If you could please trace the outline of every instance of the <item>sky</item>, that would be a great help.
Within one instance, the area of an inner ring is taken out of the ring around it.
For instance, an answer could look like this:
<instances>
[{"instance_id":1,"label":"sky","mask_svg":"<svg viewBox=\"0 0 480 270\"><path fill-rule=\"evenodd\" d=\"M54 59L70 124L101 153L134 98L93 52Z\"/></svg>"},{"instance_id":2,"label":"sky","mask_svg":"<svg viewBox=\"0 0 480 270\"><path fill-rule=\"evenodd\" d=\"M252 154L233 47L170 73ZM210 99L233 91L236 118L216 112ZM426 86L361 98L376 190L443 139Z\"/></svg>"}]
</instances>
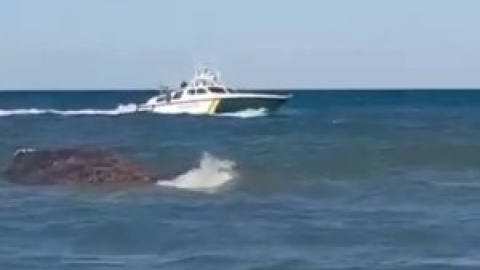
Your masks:
<instances>
[{"instance_id":1,"label":"sky","mask_svg":"<svg viewBox=\"0 0 480 270\"><path fill-rule=\"evenodd\" d=\"M195 64L206 63L220 70L224 81L232 87L243 88L304 88L327 89L361 88L480 88L480 1L474 0L152 0L0 0L0 89L150 89L164 85L177 86L181 80L190 79Z\"/></svg>"}]
</instances>

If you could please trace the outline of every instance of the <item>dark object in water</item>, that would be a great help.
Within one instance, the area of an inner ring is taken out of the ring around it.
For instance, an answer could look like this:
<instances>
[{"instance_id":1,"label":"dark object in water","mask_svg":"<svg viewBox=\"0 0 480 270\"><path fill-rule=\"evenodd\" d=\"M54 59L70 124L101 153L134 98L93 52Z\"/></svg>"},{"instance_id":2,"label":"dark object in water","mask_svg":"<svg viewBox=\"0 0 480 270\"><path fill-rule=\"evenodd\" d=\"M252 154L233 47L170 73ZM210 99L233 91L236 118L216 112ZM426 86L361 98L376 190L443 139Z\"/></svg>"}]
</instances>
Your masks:
<instances>
[{"instance_id":1,"label":"dark object in water","mask_svg":"<svg viewBox=\"0 0 480 270\"><path fill-rule=\"evenodd\" d=\"M12 163L4 172L8 180L16 183L29 184L51 184L74 185L98 184L113 185L138 185L151 184L155 182L155 177L153 173L139 165L131 161L122 158L108 151L100 149L66 148L55 150L20 150L15 153Z\"/></svg>"}]
</instances>

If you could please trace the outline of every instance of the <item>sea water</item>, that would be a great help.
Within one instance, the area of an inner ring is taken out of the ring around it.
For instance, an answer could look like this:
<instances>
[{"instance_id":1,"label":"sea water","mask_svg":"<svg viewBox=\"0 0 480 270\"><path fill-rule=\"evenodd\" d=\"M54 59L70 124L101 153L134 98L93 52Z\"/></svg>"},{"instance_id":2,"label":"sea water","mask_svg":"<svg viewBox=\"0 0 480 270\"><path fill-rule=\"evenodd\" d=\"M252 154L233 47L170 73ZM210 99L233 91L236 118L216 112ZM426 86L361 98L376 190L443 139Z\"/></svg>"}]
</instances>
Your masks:
<instances>
[{"instance_id":1,"label":"sea water","mask_svg":"<svg viewBox=\"0 0 480 270\"><path fill-rule=\"evenodd\" d=\"M8 92L0 93L0 168L8 166L14 152L21 148L50 148L74 146L102 146L149 166L165 177L149 188L108 191L82 190L61 187L16 185L0 179L0 269L371 269L480 269L480 92L454 90L432 91L291 91L295 96L274 115L258 110L218 116L166 115L136 112L136 105L155 93L150 91L82 91Z\"/></svg>"}]
</instances>

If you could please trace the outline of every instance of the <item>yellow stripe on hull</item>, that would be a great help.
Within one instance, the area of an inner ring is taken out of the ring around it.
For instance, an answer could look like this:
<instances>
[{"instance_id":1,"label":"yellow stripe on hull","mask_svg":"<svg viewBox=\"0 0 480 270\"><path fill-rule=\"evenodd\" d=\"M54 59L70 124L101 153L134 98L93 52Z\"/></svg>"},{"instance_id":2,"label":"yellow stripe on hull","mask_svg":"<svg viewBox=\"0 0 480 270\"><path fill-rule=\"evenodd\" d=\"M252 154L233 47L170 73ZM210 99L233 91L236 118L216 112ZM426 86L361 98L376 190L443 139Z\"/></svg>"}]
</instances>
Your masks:
<instances>
[{"instance_id":1,"label":"yellow stripe on hull","mask_svg":"<svg viewBox=\"0 0 480 270\"><path fill-rule=\"evenodd\" d=\"M211 101L208 111L208 114L212 115L216 113L215 112L217 108L219 103L220 103L220 99L215 99Z\"/></svg>"}]
</instances>

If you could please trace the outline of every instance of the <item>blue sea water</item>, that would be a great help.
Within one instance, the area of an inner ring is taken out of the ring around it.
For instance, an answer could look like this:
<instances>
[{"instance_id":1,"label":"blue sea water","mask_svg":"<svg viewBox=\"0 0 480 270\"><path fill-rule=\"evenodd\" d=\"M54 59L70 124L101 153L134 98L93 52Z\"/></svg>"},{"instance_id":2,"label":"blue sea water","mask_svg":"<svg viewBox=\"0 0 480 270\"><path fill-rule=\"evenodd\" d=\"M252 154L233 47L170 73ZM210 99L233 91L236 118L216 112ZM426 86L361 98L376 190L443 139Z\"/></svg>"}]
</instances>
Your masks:
<instances>
[{"instance_id":1,"label":"blue sea water","mask_svg":"<svg viewBox=\"0 0 480 270\"><path fill-rule=\"evenodd\" d=\"M0 92L0 169L8 166L14 151L19 148L45 148L81 145L108 147L125 156L143 163L159 171L178 171L170 186L154 186L143 189L107 191L81 190L59 187L19 186L0 179L0 269L270 269L480 269L480 102L480 91L292 91L295 97L274 115L244 114L216 117L135 113L131 108L132 103L143 102L153 91Z\"/></svg>"}]
</instances>

